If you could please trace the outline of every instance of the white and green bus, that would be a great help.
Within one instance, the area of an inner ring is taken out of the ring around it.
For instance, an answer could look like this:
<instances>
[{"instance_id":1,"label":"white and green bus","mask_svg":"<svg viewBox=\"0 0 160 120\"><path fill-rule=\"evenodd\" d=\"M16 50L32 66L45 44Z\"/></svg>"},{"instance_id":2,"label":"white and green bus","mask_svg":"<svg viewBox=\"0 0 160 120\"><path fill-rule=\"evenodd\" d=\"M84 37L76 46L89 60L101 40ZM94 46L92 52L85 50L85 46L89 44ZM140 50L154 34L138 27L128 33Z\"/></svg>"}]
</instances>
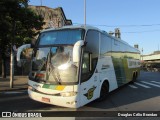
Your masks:
<instances>
[{"instance_id":1,"label":"white and green bus","mask_svg":"<svg viewBox=\"0 0 160 120\"><path fill-rule=\"evenodd\" d=\"M20 56L21 52L24 48L31 47L33 48L31 67L28 84L29 84L28 89L29 96L34 100L45 103L61 106L73 108L78 108L94 100L98 99L102 100L106 97L108 93L118 88L119 87L132 81L135 81L139 74L140 70L140 52L136 48L132 47L128 44L120 39L117 38L110 35L106 32L90 26L85 26L67 26L60 28L56 29L50 28L52 29L43 30L40 34L35 44L29 44L21 46L18 50L17 56L17 60L20 61Z\"/></svg>"}]
</instances>

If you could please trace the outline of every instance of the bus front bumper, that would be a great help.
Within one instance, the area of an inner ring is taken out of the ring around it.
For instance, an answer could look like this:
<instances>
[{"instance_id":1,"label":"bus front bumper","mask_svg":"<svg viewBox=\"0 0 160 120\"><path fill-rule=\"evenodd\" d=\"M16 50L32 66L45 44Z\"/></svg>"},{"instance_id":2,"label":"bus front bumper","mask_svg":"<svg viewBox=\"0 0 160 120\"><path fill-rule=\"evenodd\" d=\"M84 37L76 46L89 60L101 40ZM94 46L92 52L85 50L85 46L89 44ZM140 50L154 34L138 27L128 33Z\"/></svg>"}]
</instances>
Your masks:
<instances>
[{"instance_id":1,"label":"bus front bumper","mask_svg":"<svg viewBox=\"0 0 160 120\"><path fill-rule=\"evenodd\" d=\"M28 93L30 98L36 101L37 101L49 104L60 106L72 108L76 108L80 107L78 103L77 95L68 97L59 96L49 95L41 93L36 92L29 89L28 88Z\"/></svg>"}]
</instances>

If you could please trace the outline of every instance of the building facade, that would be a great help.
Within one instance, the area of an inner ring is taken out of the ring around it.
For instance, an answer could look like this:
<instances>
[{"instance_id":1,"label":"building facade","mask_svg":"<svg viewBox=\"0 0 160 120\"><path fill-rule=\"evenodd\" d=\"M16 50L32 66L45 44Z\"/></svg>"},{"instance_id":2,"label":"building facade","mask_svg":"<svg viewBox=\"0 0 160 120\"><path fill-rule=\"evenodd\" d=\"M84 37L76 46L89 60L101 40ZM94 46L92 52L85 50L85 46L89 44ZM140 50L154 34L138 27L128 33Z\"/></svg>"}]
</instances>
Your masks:
<instances>
[{"instance_id":1,"label":"building facade","mask_svg":"<svg viewBox=\"0 0 160 120\"><path fill-rule=\"evenodd\" d=\"M142 63L141 66L142 64L142 69L146 71L156 72L160 72L160 51L156 51L152 54L146 55L142 55L141 57Z\"/></svg>"},{"instance_id":2,"label":"building facade","mask_svg":"<svg viewBox=\"0 0 160 120\"><path fill-rule=\"evenodd\" d=\"M160 51L156 51L152 54L147 55L143 55L141 56L141 60L148 62L146 61L150 62L148 61L153 62L160 62Z\"/></svg>"},{"instance_id":3,"label":"building facade","mask_svg":"<svg viewBox=\"0 0 160 120\"><path fill-rule=\"evenodd\" d=\"M57 28L68 25L72 25L72 21L66 18L65 14L62 8L62 7L55 8L55 9L44 6L35 6L29 5L28 7L34 11L37 15L41 15L44 19L45 25L42 27L45 29L51 27Z\"/></svg>"}]
</instances>

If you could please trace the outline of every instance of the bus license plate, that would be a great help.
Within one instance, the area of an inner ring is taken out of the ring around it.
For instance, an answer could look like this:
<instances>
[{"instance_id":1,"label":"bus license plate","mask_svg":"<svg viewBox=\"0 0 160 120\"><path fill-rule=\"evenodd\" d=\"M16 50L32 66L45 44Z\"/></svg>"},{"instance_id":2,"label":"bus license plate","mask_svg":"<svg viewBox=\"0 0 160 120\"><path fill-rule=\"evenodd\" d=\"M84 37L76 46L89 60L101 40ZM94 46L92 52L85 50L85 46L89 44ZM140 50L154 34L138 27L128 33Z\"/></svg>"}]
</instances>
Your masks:
<instances>
[{"instance_id":1,"label":"bus license plate","mask_svg":"<svg viewBox=\"0 0 160 120\"><path fill-rule=\"evenodd\" d=\"M46 102L50 102L50 99L48 98L42 97L42 101Z\"/></svg>"}]
</instances>

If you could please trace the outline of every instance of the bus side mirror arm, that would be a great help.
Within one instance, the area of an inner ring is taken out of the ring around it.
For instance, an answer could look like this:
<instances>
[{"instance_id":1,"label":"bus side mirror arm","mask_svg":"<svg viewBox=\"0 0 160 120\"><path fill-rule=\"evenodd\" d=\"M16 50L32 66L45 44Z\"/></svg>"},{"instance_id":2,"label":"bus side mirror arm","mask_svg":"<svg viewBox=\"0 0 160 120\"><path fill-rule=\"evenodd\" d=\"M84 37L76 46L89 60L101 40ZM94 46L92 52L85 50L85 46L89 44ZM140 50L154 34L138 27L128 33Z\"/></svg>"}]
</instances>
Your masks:
<instances>
[{"instance_id":1,"label":"bus side mirror arm","mask_svg":"<svg viewBox=\"0 0 160 120\"><path fill-rule=\"evenodd\" d=\"M34 38L31 42L31 44L30 48L35 48L36 42L36 40Z\"/></svg>"},{"instance_id":2,"label":"bus side mirror arm","mask_svg":"<svg viewBox=\"0 0 160 120\"><path fill-rule=\"evenodd\" d=\"M78 63L80 60L81 49L84 44L84 41L82 40L77 41L74 45L73 50L73 61L74 63Z\"/></svg>"},{"instance_id":3,"label":"bus side mirror arm","mask_svg":"<svg viewBox=\"0 0 160 120\"><path fill-rule=\"evenodd\" d=\"M25 49L28 48L32 47L31 46L31 44L27 44L23 45L18 48L17 55L17 61L19 66L21 66L20 61L21 52Z\"/></svg>"}]
</instances>

